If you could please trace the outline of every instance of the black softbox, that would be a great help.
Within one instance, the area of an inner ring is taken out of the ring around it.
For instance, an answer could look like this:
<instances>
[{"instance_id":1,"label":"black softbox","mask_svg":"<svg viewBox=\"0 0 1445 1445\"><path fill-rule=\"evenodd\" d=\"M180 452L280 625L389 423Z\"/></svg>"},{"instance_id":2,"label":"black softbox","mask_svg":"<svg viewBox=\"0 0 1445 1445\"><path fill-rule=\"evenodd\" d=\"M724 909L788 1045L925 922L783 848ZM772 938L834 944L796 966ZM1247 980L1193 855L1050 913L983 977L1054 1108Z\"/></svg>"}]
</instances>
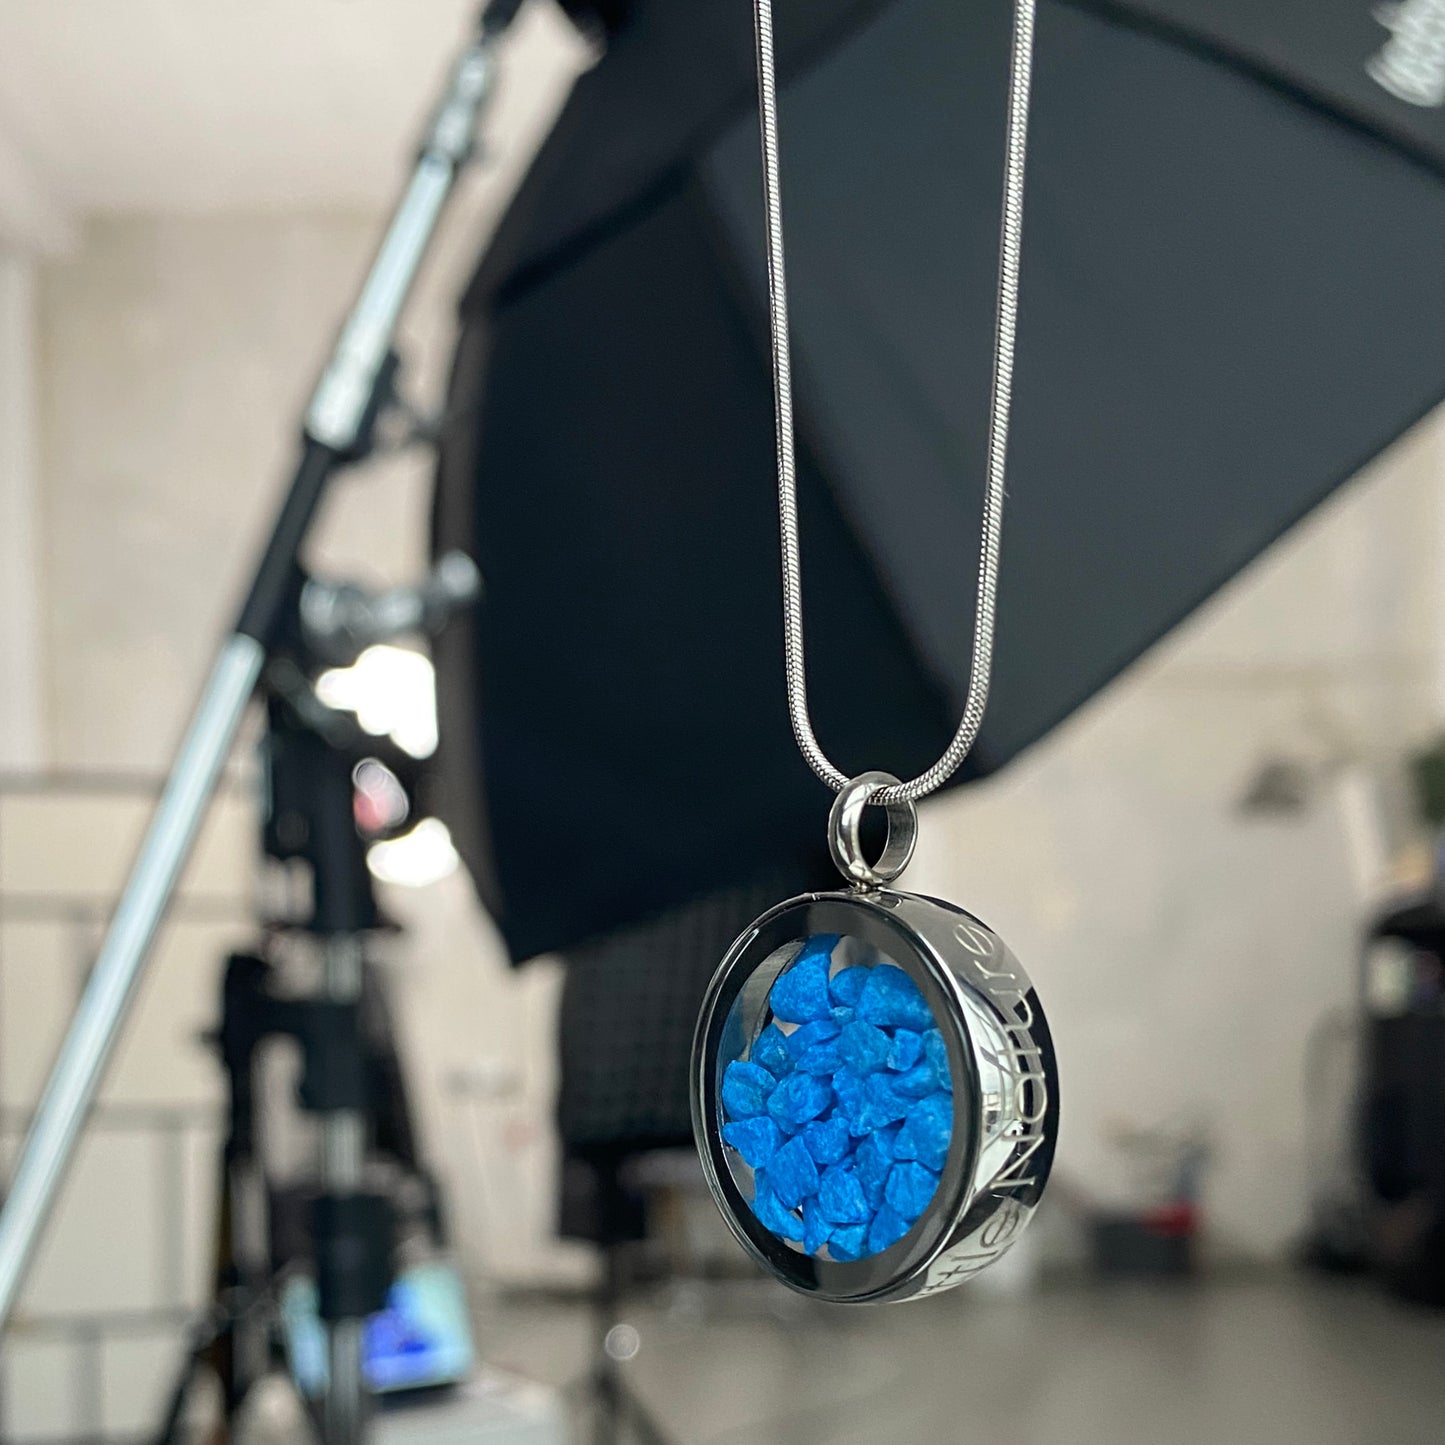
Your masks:
<instances>
[{"instance_id":1,"label":"black softbox","mask_svg":"<svg viewBox=\"0 0 1445 1445\"><path fill-rule=\"evenodd\" d=\"M487 580L484 607L446 642L441 657L448 814L516 957L573 945L770 870L811 877L829 797L796 753L785 713L751 13L747 0L636 0L598 65L580 81L467 291L436 510L438 542L472 550ZM1089 4L1040 5L1016 399L994 696L967 778L1000 767L1068 715L1445 395L1445 293L1437 271L1445 224L1445 13L1435 0L1374 8L1359 0ZM1005 0L779 0L783 157L800 419L805 583L814 714L823 743L841 767L909 773L930 761L952 730L967 677L990 361L1009 9Z\"/></svg>"}]
</instances>

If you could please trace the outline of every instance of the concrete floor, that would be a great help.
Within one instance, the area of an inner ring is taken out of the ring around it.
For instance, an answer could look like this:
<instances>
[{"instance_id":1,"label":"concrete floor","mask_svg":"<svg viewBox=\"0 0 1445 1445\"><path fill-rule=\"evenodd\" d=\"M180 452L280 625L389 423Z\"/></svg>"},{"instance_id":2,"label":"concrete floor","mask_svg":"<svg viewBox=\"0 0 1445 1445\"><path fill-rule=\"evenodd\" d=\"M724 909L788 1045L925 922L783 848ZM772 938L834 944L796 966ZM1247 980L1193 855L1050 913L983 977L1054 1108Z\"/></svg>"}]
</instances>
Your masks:
<instances>
[{"instance_id":1,"label":"concrete floor","mask_svg":"<svg viewBox=\"0 0 1445 1445\"><path fill-rule=\"evenodd\" d=\"M859 1311L812 1307L768 1286L724 1298L690 1293L628 1312L642 1339L628 1377L679 1445L1149 1445L1445 1445L1445 1318L1397 1306L1367 1286L1283 1276L1191 1286L1080 1286L1012 1300L970 1298L966 1290L905 1307ZM583 1371L590 1339L586 1313L574 1306L507 1303L485 1314L479 1341L485 1359L559 1385Z\"/></svg>"}]
</instances>

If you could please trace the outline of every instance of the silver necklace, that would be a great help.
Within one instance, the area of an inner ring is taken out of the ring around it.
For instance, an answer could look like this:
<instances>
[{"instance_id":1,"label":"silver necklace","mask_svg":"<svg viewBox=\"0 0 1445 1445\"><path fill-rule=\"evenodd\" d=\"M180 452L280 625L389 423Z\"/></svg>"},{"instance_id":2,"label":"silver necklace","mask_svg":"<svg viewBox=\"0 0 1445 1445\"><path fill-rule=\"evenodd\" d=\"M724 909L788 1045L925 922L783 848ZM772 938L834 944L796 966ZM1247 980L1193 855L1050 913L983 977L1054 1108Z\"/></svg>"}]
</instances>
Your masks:
<instances>
[{"instance_id":1,"label":"silver necklace","mask_svg":"<svg viewBox=\"0 0 1445 1445\"><path fill-rule=\"evenodd\" d=\"M806 679L789 325L783 230L772 0L754 0L774 379L788 704L796 741L811 769L838 794L828 817L829 852L851 887L789 900L764 914L733 944L708 989L693 1046L693 1124L709 1185L732 1231L757 1261L794 1289L833 1301L878 1302L917 1297L959 1284L1009 1249L1034 1211L1052 1165L1058 1118L1058 1074L1047 1024L1028 976L1002 940L977 918L951 904L888 888L911 859L917 832L916 802L948 781L977 739L989 692L1015 349L1035 0L1015 0L1006 136L997 313L984 517L969 683L961 722L947 749L930 768L907 782L877 770L849 779L829 761L812 730ZM862 853L861 819L869 804L885 807L889 837L875 863Z\"/></svg>"},{"instance_id":2,"label":"silver necklace","mask_svg":"<svg viewBox=\"0 0 1445 1445\"><path fill-rule=\"evenodd\" d=\"M1017 0L1015 14L1006 136L995 347L987 457L987 482L970 676L962 719L947 749L929 769L910 781L879 789L872 801L882 804L915 802L943 785L967 756L978 736L987 702L992 663L1006 465L1016 340L1028 117L1032 74L1036 0ZM783 231L772 0L755 0L755 10L776 424L778 484L784 584L785 660L789 711L797 743L811 769L837 793L850 781L828 760L815 735L809 712L806 678L789 323Z\"/></svg>"}]
</instances>

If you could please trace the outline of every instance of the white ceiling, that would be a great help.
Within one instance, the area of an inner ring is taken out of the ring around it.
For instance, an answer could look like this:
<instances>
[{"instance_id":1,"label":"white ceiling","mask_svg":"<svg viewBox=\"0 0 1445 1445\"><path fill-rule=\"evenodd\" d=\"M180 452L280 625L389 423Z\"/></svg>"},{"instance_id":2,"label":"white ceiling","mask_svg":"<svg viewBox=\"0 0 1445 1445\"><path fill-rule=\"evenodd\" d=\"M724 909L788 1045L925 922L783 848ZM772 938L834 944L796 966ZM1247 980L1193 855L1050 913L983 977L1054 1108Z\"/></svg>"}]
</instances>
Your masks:
<instances>
[{"instance_id":1,"label":"white ceiling","mask_svg":"<svg viewBox=\"0 0 1445 1445\"><path fill-rule=\"evenodd\" d=\"M48 246L63 244L68 223L94 212L194 212L320 207L375 207L392 196L442 75L476 14L479 0L0 0L0 230ZM560 92L586 58L585 48L547 0L530 0L507 43L504 88L487 132L502 150L544 128Z\"/></svg>"}]
</instances>

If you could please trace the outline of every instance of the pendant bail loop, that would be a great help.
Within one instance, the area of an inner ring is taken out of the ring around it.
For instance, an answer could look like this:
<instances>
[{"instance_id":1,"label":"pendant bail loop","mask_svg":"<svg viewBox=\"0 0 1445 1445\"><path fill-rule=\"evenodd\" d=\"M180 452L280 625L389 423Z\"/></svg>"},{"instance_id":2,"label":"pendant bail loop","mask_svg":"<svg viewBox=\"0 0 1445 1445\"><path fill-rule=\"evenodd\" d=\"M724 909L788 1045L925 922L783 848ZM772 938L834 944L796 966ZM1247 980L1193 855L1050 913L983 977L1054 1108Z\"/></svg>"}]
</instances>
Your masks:
<instances>
[{"instance_id":1,"label":"pendant bail loop","mask_svg":"<svg viewBox=\"0 0 1445 1445\"><path fill-rule=\"evenodd\" d=\"M898 785L900 780L885 771L868 771L850 780L839 792L830 811L828 823L829 854L840 871L851 883L866 888L877 888L891 882L904 871L912 857L917 840L917 808L912 801L885 805L888 828L887 840L877 863L869 863L862 850L861 825L864 810L876 793L885 788Z\"/></svg>"}]
</instances>

